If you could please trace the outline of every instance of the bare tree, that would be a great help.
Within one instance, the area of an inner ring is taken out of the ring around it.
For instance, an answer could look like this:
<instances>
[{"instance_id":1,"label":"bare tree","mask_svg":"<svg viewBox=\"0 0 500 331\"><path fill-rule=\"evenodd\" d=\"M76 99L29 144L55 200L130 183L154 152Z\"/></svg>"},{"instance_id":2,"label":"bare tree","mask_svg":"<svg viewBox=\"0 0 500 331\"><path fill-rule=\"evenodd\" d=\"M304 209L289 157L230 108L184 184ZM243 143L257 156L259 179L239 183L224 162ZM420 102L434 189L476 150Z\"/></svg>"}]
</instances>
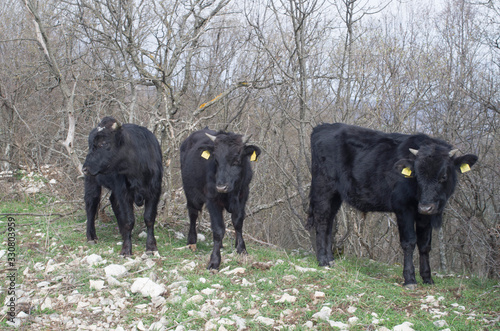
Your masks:
<instances>
[{"instance_id":1,"label":"bare tree","mask_svg":"<svg viewBox=\"0 0 500 331\"><path fill-rule=\"evenodd\" d=\"M74 151L74 144L76 121L74 111L74 102L75 90L77 83L77 79L74 80L72 86L60 68L58 61L53 51L49 36L39 11L38 3L30 0L23 0L27 10L32 19L34 31L36 38L51 73L53 75L62 94L62 109L66 114L68 121L68 126L66 138L62 143L66 150L73 164L82 175L81 169L82 167L81 163Z\"/></svg>"}]
</instances>

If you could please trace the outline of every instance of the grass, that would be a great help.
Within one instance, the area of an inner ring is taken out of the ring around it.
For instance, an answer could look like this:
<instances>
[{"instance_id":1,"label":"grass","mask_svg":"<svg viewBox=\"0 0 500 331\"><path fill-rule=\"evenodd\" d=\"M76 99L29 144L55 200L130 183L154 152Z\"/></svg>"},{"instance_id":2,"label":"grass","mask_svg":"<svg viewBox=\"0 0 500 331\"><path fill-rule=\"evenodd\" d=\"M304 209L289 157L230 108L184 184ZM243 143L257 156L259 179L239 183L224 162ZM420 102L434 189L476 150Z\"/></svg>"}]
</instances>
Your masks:
<instances>
[{"instance_id":1,"label":"grass","mask_svg":"<svg viewBox=\"0 0 500 331\"><path fill-rule=\"evenodd\" d=\"M427 286L420 283L416 291L407 291L402 286L402 268L355 257L341 257L332 268L319 268L313 255L300 251L289 252L262 246L247 239L248 256L242 257L234 252L232 239L226 236L220 273L212 273L205 269L211 250L211 235L206 232L207 241L199 243L196 253L184 248L186 239L177 239L175 232L187 232L187 223L173 223L155 227L160 257L151 258L155 263L150 270L139 260L144 252L146 239L138 237L144 224L138 219L133 235L133 259L125 259L119 256L121 239L115 223L97 223L98 245L87 245L85 235L85 216L83 211L69 217L45 216L31 216L26 214L46 214L48 210L64 209L64 205L48 208L48 204L39 204L41 197L18 202L0 203L0 213L16 213L16 261L18 290L33 291L30 318L23 326L27 329L40 327L37 319L52 315L70 316L78 308L78 302L57 305L52 308L40 309L46 297L56 299L61 296L81 295L92 304L77 318L115 328L118 324L129 330L140 321L147 327L164 316L167 329L182 325L189 329L203 329L209 321L233 331L239 328L234 323L235 316L244 320L248 329L272 329L255 318L259 316L271 319L283 329L306 330L308 321L318 330L333 329L328 321L313 319L313 315L325 307L331 309L330 320L347 324L355 318L356 322L350 325L349 330L374 330L383 326L390 329L405 322L412 322L414 330L482 330L499 328L500 288L498 281L471 277L434 277L435 286ZM158 283L168 286L179 280L186 281L178 288L169 288L164 306L155 307L150 298L131 293L129 286L115 287L109 286L101 291L89 288L89 280L104 279L104 267L111 263L126 264L134 259L140 262L129 266L129 275L120 281L132 284L136 277L156 277ZM118 320L106 321L106 314L93 314L91 309L108 309L110 305L99 305L102 298L110 299L116 304L122 300L126 303ZM101 255L107 262L101 265L89 267L86 263L71 263L91 254ZM42 292L36 285L42 281L48 281L59 288ZM0 221L2 240L1 250L6 248L5 216ZM44 269L51 258L59 266L49 274ZM277 302L285 293L295 297L295 302ZM240 267L245 269L243 274L225 274ZM203 296L202 302L188 302L195 295ZM51 324L43 329L59 329L64 325ZM447 326L439 327L433 323L443 319ZM0 302L5 302L6 292L1 291ZM0 323L0 328L8 327L4 317ZM325 297L315 298L315 292L323 292ZM273 266L267 269L258 266L269 263ZM314 269L309 271L299 271L297 267ZM216 288L215 292L202 292ZM28 268L27 277L22 273Z\"/></svg>"}]
</instances>

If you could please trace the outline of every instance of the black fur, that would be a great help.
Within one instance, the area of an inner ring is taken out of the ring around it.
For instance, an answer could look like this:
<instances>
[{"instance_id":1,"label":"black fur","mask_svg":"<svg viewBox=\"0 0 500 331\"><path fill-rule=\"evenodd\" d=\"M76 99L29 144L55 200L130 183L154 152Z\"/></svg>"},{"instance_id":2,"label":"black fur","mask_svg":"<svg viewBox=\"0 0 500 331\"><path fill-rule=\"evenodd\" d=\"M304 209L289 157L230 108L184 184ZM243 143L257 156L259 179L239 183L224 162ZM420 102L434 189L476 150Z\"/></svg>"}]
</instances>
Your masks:
<instances>
[{"instance_id":1,"label":"black fur","mask_svg":"<svg viewBox=\"0 0 500 331\"><path fill-rule=\"evenodd\" d=\"M100 199L102 186L111 190L110 201L118 223L119 229L123 239L122 255L132 255L131 233L135 222L133 204L140 206L145 205L144 220L147 227L147 234L146 251L157 251L156 241L154 235L154 225L157 213L157 206L160 198L163 170L161 148L156 138L147 128L131 124L119 125L113 117L105 117L98 126L89 133L89 151L82 170L85 174L85 201L87 217L87 241L92 242L98 240L95 229L95 219Z\"/></svg>"},{"instance_id":2,"label":"black fur","mask_svg":"<svg viewBox=\"0 0 500 331\"><path fill-rule=\"evenodd\" d=\"M207 269L218 269L221 261L220 251L225 231L225 226L222 213L224 209L231 213L232 219L236 234L236 241L235 245L238 253L246 253L246 249L242 234L243 221L245 216L245 207L249 192L249 184L252 178L252 171L249 160L251 155L255 152L256 156L260 155L260 149L256 146L244 144L241 135L224 132L216 132L206 128L190 135L182 144L180 149L181 167L183 186L187 200L187 205L190 221L190 227L188 237L188 245L195 245L197 241L196 223L198 215L205 203L210 215L214 246ZM216 137L215 142L208 137L206 133ZM205 158L201 156L206 150Z\"/></svg>"},{"instance_id":3,"label":"black fur","mask_svg":"<svg viewBox=\"0 0 500 331\"><path fill-rule=\"evenodd\" d=\"M404 275L405 285L416 284L413 262L413 252L416 244L420 254L420 273L425 283L433 284L429 263L432 227L441 227L443 210L457 183L457 172L462 164L466 163L472 166L477 160L477 156L469 154L458 157L450 157L451 145L443 141L429 137L423 134L409 135L394 133L389 134L360 127L337 123L320 125L313 129L311 137L312 169L312 180L310 192L310 202L307 228L316 230L316 251L319 264L323 266L329 264L333 259L331 238L334 219L343 200L362 212L394 212L397 218L400 240L404 253ZM401 174L405 167L411 171L410 175ZM416 156L410 152L410 148L418 151Z\"/></svg>"}]
</instances>

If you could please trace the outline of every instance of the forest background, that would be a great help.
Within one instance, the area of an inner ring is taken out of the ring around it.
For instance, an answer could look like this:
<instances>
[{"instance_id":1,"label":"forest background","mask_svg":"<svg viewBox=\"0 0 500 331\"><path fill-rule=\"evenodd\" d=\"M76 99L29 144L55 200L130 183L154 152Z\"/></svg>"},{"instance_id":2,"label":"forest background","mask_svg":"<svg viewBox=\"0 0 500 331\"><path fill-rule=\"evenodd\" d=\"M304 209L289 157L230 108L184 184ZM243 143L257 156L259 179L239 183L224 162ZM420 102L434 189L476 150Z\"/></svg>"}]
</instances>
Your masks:
<instances>
[{"instance_id":1,"label":"forest background","mask_svg":"<svg viewBox=\"0 0 500 331\"><path fill-rule=\"evenodd\" d=\"M120 0L0 0L0 129L1 199L22 199L32 193L16 181L38 178L54 198L70 202L83 211L83 182L80 169L88 149L87 136L103 116L110 115L121 121L147 126L158 137L163 151L165 171L158 223L167 226L169 222L187 222L187 215L180 178L179 145L193 131L206 127L251 135L251 142L261 147L263 154L253 166L255 173L243 232L256 240L288 249L312 249L308 231L304 230L310 181L310 156L309 137L313 127L324 122L346 122L387 132L424 133L449 141L462 153L477 153L479 160L470 173L463 174L445 212L443 229L435 232L431 262L436 271L469 273L489 277L500 277L500 221L499 217L500 155L500 3L490 0L394 1L344 0ZM402 262L394 214L362 214L344 205L339 213L336 246L345 253L391 263ZM111 211L104 199L102 216ZM48 183L46 172L58 175Z\"/></svg>"}]
</instances>

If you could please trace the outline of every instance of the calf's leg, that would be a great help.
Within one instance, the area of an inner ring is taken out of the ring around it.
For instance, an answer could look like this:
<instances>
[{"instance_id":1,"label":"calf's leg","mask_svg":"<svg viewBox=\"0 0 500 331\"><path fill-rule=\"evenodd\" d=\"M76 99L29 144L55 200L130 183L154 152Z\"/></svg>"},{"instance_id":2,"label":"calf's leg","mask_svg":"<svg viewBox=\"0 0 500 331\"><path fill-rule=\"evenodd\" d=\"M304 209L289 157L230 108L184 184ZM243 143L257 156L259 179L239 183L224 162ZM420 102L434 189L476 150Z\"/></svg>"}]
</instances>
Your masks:
<instances>
[{"instance_id":1,"label":"calf's leg","mask_svg":"<svg viewBox=\"0 0 500 331\"><path fill-rule=\"evenodd\" d=\"M335 194L329 198L324 196L321 200L314 202L312 210L316 231L316 253L319 266L328 266L334 259L332 249L332 232L333 232L335 216L339 209L342 202L339 194Z\"/></svg>"},{"instance_id":2,"label":"calf's leg","mask_svg":"<svg viewBox=\"0 0 500 331\"><path fill-rule=\"evenodd\" d=\"M237 210L232 213L232 222L235 230L236 236L235 247L237 251L238 254L247 254L245 243L242 234L243 223L245 215L244 208L243 206L242 208L238 208Z\"/></svg>"},{"instance_id":3,"label":"calf's leg","mask_svg":"<svg viewBox=\"0 0 500 331\"><path fill-rule=\"evenodd\" d=\"M192 251L196 251L197 237L197 221L199 213L202 207L196 208L195 206L192 202L188 201L187 205L188 213L190 221L190 225L188 234L188 238L187 243L189 247Z\"/></svg>"},{"instance_id":4,"label":"calf's leg","mask_svg":"<svg viewBox=\"0 0 500 331\"><path fill-rule=\"evenodd\" d=\"M431 270L429 260L429 254L431 250L432 228L430 223L419 225L418 221L416 226L417 242L417 246L419 251L420 269L420 274L423 280L424 284L434 284L431 275Z\"/></svg>"},{"instance_id":5,"label":"calf's leg","mask_svg":"<svg viewBox=\"0 0 500 331\"><path fill-rule=\"evenodd\" d=\"M132 245L131 236L135 221L133 211L133 196L131 199L127 193L123 193L118 200L117 196L113 192L110 197L111 205L117 219L119 230L122 236L122 249L120 254L124 256L128 256L132 255Z\"/></svg>"},{"instance_id":6,"label":"calf's leg","mask_svg":"<svg viewBox=\"0 0 500 331\"><path fill-rule=\"evenodd\" d=\"M154 233L154 228L157 212L157 206L159 201L159 197L154 197L154 198L146 200L145 203L144 219L147 230L146 253L150 253L158 250L156 241Z\"/></svg>"},{"instance_id":7,"label":"calf's leg","mask_svg":"<svg viewBox=\"0 0 500 331\"><path fill-rule=\"evenodd\" d=\"M212 201L207 201L207 208L209 212L211 221L211 227L213 234L213 249L207 269L218 269L220 265L221 261L221 257L220 250L222 247L222 243L225 233L225 226L224 221L222 215L223 207Z\"/></svg>"},{"instance_id":8,"label":"calf's leg","mask_svg":"<svg viewBox=\"0 0 500 331\"><path fill-rule=\"evenodd\" d=\"M401 213L397 213L398 231L399 229L400 242L404 255L404 263L403 272L404 282L404 286L409 289L416 289L416 284L415 271L413 263L413 253L415 248L416 242L416 236L414 228L414 222L413 215Z\"/></svg>"},{"instance_id":9,"label":"calf's leg","mask_svg":"<svg viewBox=\"0 0 500 331\"><path fill-rule=\"evenodd\" d=\"M101 192L101 186L97 184L95 177L89 176L85 176L85 192L84 196L86 211L87 218L86 231L87 240L90 244L94 244L98 239L95 228L95 219L99 204L100 200Z\"/></svg>"}]
</instances>

